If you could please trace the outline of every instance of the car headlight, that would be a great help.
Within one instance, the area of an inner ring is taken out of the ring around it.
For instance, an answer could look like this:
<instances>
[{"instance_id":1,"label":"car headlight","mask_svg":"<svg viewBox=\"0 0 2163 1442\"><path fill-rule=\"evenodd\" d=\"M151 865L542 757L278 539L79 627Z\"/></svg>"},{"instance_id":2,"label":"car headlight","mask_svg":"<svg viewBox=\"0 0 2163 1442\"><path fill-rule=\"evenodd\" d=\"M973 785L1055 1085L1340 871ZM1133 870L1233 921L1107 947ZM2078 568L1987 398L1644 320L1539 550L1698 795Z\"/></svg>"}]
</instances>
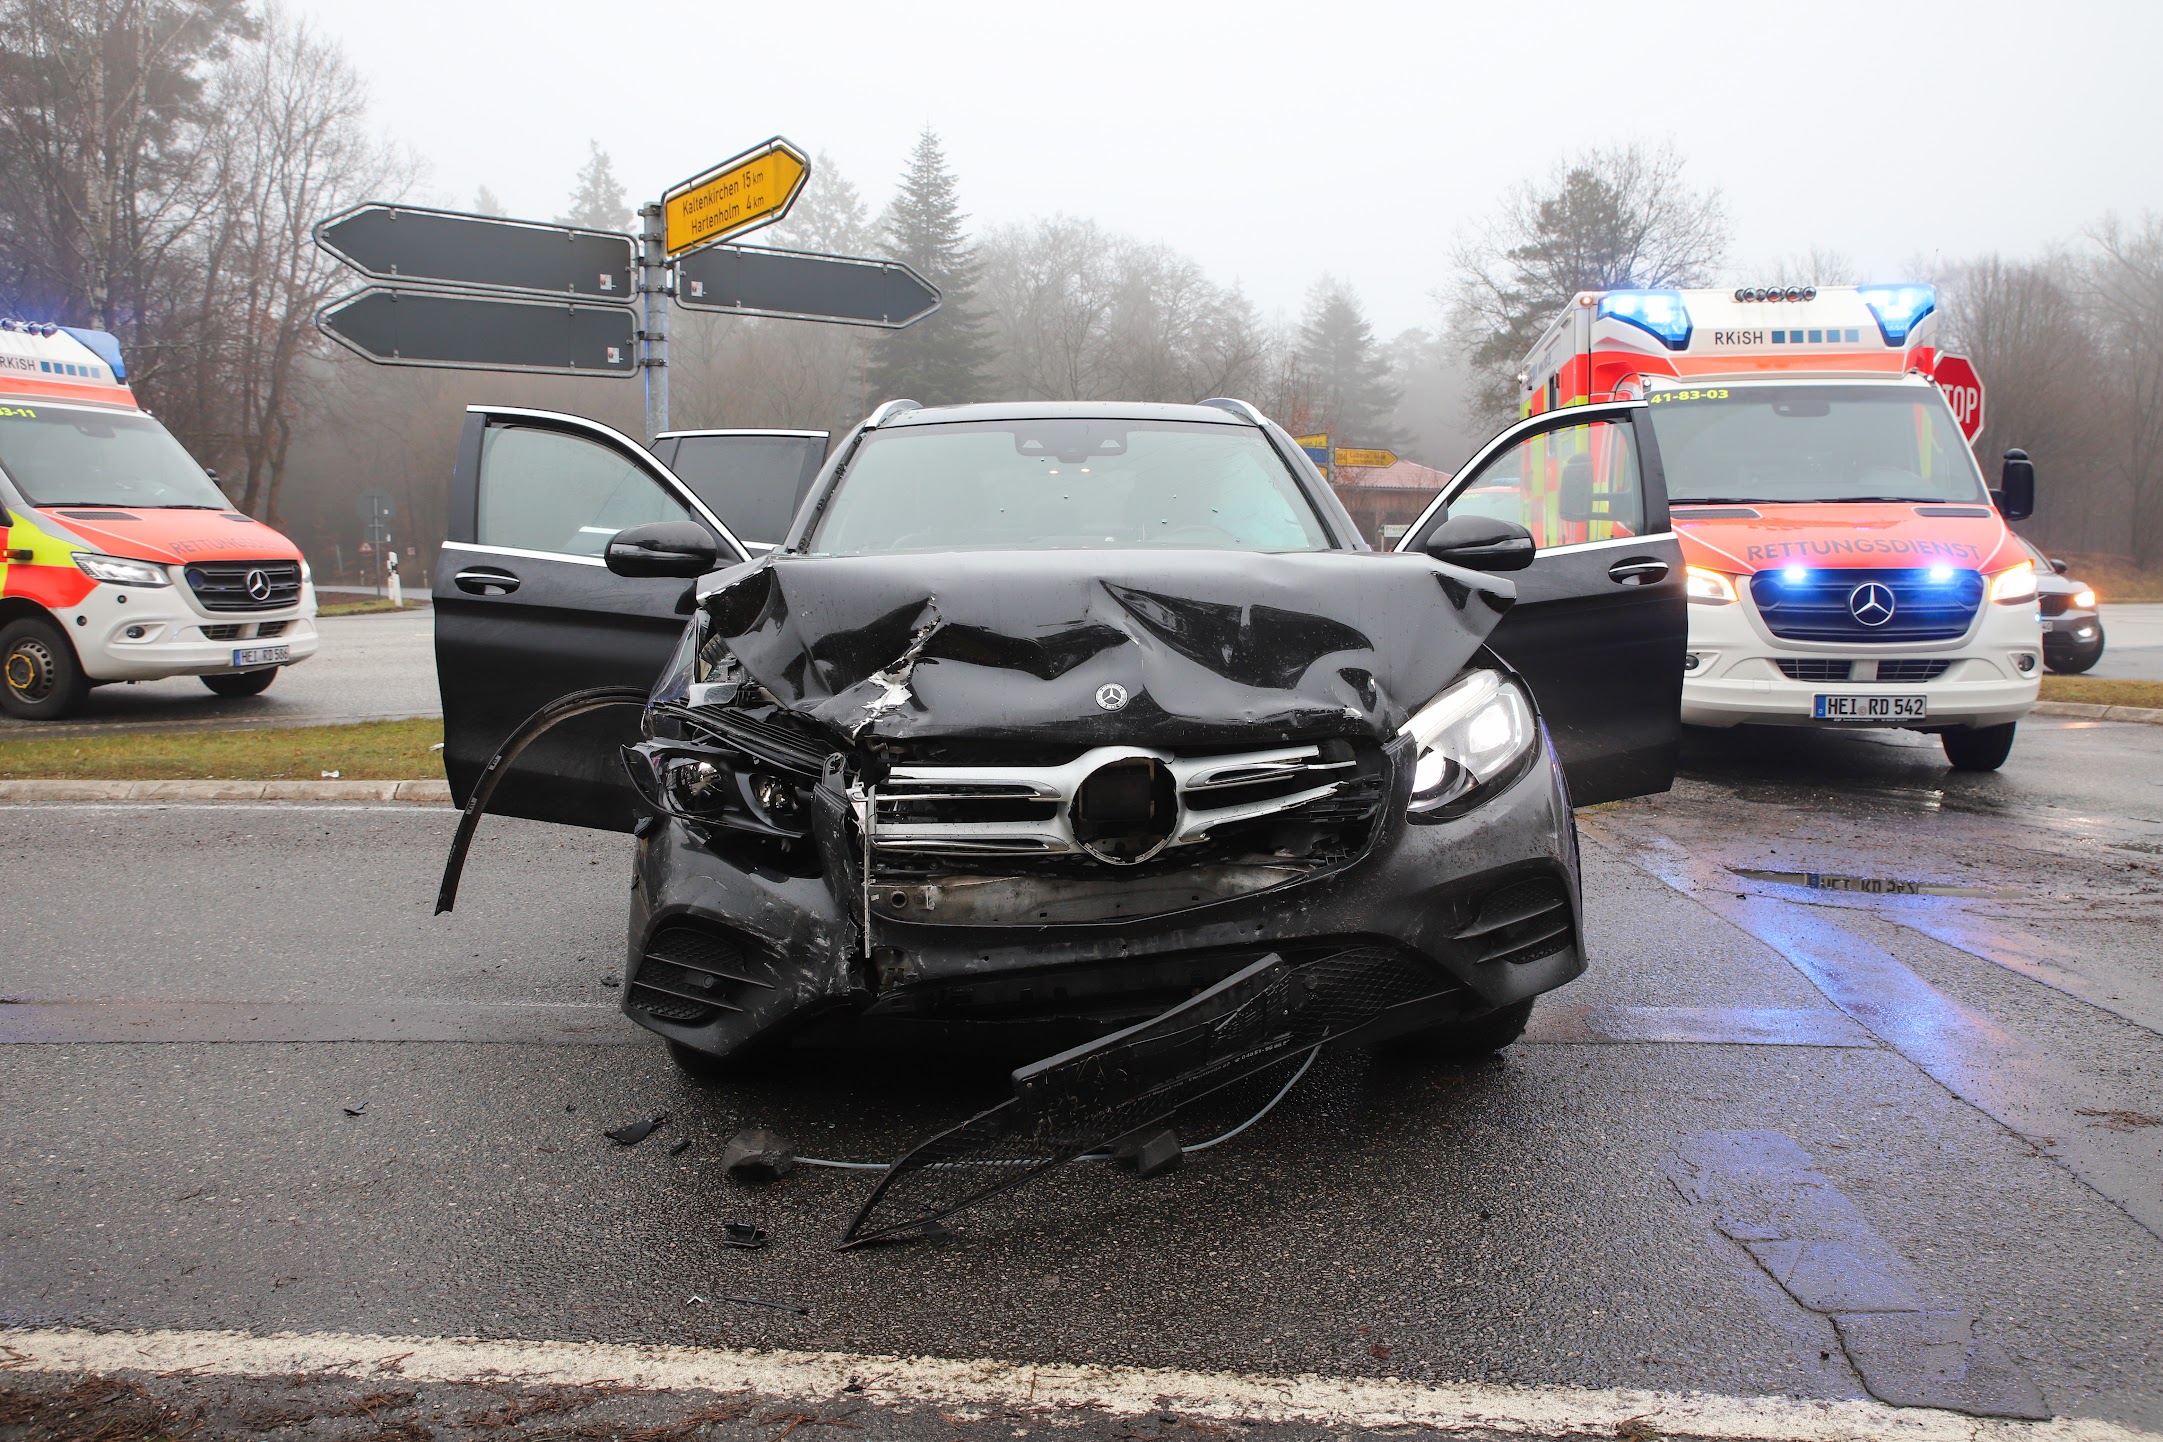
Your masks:
<instances>
[{"instance_id":1,"label":"car headlight","mask_svg":"<svg viewBox=\"0 0 2163 1442\"><path fill-rule=\"evenodd\" d=\"M169 587L171 578L163 567L147 561L93 553L75 552L71 558L82 572L96 580L121 585Z\"/></svg>"},{"instance_id":2,"label":"car headlight","mask_svg":"<svg viewBox=\"0 0 2163 1442\"><path fill-rule=\"evenodd\" d=\"M2096 592L2091 588L2077 591L2070 599L2070 604L2073 609L2085 610L2094 608L2098 602Z\"/></svg>"},{"instance_id":3,"label":"car headlight","mask_svg":"<svg viewBox=\"0 0 2163 1442\"><path fill-rule=\"evenodd\" d=\"M1693 565L1686 568L1686 594L1689 601L1704 604L1727 604L1737 601L1737 595L1731 578L1721 572Z\"/></svg>"},{"instance_id":4,"label":"car headlight","mask_svg":"<svg viewBox=\"0 0 2163 1442\"><path fill-rule=\"evenodd\" d=\"M1422 819L1444 819L1462 814L1517 778L1538 752L1538 730L1529 700L1519 686L1493 670L1480 670L1449 687L1409 719L1402 732L1416 743L1416 759L1409 810Z\"/></svg>"},{"instance_id":5,"label":"car headlight","mask_svg":"<svg viewBox=\"0 0 2163 1442\"><path fill-rule=\"evenodd\" d=\"M1993 576L1990 585L1990 600L1997 603L2008 604L2034 600L2038 596L2034 563L2025 561Z\"/></svg>"}]
</instances>

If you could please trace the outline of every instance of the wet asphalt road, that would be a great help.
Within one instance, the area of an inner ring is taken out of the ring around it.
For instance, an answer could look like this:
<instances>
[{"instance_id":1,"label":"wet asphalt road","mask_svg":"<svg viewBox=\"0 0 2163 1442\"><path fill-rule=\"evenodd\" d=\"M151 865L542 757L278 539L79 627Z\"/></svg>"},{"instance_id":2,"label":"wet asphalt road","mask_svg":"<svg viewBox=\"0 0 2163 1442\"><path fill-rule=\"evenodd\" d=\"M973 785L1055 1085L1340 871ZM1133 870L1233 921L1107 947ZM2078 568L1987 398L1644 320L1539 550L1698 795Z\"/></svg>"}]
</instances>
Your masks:
<instances>
[{"instance_id":1,"label":"wet asphalt road","mask_svg":"<svg viewBox=\"0 0 2163 1442\"><path fill-rule=\"evenodd\" d=\"M237 727L319 725L442 714L434 667L432 612L424 606L407 612L320 618L321 645L315 655L284 670L268 690L255 698L216 698L193 676L94 688L81 714L58 722L28 722L0 715L0 738L65 737L148 731L226 730Z\"/></svg>"},{"instance_id":2,"label":"wet asphalt road","mask_svg":"<svg viewBox=\"0 0 2163 1442\"><path fill-rule=\"evenodd\" d=\"M1154 1182L1077 1166L961 1217L957 1242L835 1254L830 1243L868 1185L860 1173L806 1172L754 1193L718 1176L720 1144L747 1122L781 1126L813 1154L882 1160L1004 1094L997 1071L926 1056L806 1060L781 1075L705 1090L681 1080L656 1042L614 1015L628 840L491 819L453 917L427 914L447 810L340 806L0 806L0 874L39 905L13 911L1 973L0 1254L0 1323L641 1341L1453 1381L1920 1400L1996 1415L2068 1414L2163 1427L2163 728L2035 720L2000 775L1953 776L1929 737L1778 732L1695 735L1673 794L1584 814L1592 972L1545 1002L1532 1039L1471 1072L1355 1052L1330 1057L1253 1132ZM757 1220L774 1240L754 1253L718 1244L725 1221ZM661 1113L667 1123L633 1149L604 1140L603 1129ZM808 1315L719 1301L722 1294L784 1300Z\"/></svg>"},{"instance_id":3,"label":"wet asphalt road","mask_svg":"<svg viewBox=\"0 0 2163 1442\"><path fill-rule=\"evenodd\" d=\"M2105 633L2105 652L2088 674L2101 678L2163 681L2163 604L2104 604L2099 610Z\"/></svg>"}]
</instances>

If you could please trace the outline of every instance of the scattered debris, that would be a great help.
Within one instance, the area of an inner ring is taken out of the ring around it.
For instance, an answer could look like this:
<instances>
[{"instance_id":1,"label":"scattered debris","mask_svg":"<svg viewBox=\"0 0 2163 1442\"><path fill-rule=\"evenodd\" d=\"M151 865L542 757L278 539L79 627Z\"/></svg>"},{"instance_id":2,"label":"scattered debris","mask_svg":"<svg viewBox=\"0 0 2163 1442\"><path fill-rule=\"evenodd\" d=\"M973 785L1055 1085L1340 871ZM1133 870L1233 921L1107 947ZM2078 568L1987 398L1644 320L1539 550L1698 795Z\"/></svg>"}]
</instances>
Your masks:
<instances>
[{"instance_id":1,"label":"scattered debris","mask_svg":"<svg viewBox=\"0 0 2163 1442\"><path fill-rule=\"evenodd\" d=\"M2128 1109L2104 1109L2082 1108L2077 1110L2078 1115L2095 1119L2089 1125L2120 1132L2130 1132L2141 1128L2163 1127L2163 1117Z\"/></svg>"},{"instance_id":2,"label":"scattered debris","mask_svg":"<svg viewBox=\"0 0 2163 1442\"><path fill-rule=\"evenodd\" d=\"M604 1133L607 1138L625 1147L633 1146L641 1142L666 1121L666 1114L661 1114L646 1120L629 1123Z\"/></svg>"},{"instance_id":3,"label":"scattered debris","mask_svg":"<svg viewBox=\"0 0 2163 1442\"><path fill-rule=\"evenodd\" d=\"M672 1157L679 1157L689 1150L692 1145L692 1139L686 1137L676 1142L669 1148L668 1155Z\"/></svg>"},{"instance_id":4,"label":"scattered debris","mask_svg":"<svg viewBox=\"0 0 2163 1442\"><path fill-rule=\"evenodd\" d=\"M1138 1178L1149 1178L1179 1169L1186 1155L1176 1132L1167 1127L1159 1126L1134 1132L1111 1143L1110 1152L1115 1162Z\"/></svg>"},{"instance_id":5,"label":"scattered debris","mask_svg":"<svg viewBox=\"0 0 2163 1442\"><path fill-rule=\"evenodd\" d=\"M725 1246L742 1249L756 1249L767 1245L768 1233L764 1228L748 1222L730 1222L725 1224L722 1240Z\"/></svg>"},{"instance_id":6,"label":"scattered debris","mask_svg":"<svg viewBox=\"0 0 2163 1442\"><path fill-rule=\"evenodd\" d=\"M361 1117L367 1112L370 1102L364 1101L356 1105L346 1105L342 1109L348 1117Z\"/></svg>"},{"instance_id":7,"label":"scattered debris","mask_svg":"<svg viewBox=\"0 0 2163 1442\"><path fill-rule=\"evenodd\" d=\"M731 1180L748 1185L770 1184L794 1170L796 1159L792 1145L787 1138L767 1128L753 1127L741 1131L731 1138L723 1154L722 1169Z\"/></svg>"},{"instance_id":8,"label":"scattered debris","mask_svg":"<svg viewBox=\"0 0 2163 1442\"><path fill-rule=\"evenodd\" d=\"M601 978L600 984L605 988L614 989L620 986L620 978L614 975L608 975Z\"/></svg>"},{"instance_id":9,"label":"scattered debris","mask_svg":"<svg viewBox=\"0 0 2163 1442\"><path fill-rule=\"evenodd\" d=\"M1658 1413L1647 1413L1632 1416L1617 1422L1615 1426L1615 1436L1623 1442L1653 1442L1662 1435L1652 1419Z\"/></svg>"}]
</instances>

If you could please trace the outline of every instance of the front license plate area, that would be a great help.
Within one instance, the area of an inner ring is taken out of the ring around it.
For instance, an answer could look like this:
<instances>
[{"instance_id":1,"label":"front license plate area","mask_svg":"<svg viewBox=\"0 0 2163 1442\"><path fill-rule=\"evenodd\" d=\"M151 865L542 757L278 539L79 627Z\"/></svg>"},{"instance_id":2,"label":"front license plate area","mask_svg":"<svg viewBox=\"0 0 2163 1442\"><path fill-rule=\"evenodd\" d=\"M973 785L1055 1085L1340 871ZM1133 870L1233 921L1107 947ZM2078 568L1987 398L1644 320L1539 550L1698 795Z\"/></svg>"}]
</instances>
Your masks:
<instances>
[{"instance_id":1,"label":"front license plate area","mask_svg":"<svg viewBox=\"0 0 2163 1442\"><path fill-rule=\"evenodd\" d=\"M1821 694L1814 697L1814 717L1821 720L1865 722L1903 722L1927 719L1927 701L1924 695Z\"/></svg>"},{"instance_id":2,"label":"front license plate area","mask_svg":"<svg viewBox=\"0 0 2163 1442\"><path fill-rule=\"evenodd\" d=\"M250 648L237 648L233 651L232 664L236 667L253 667L284 663L290 659L290 645L278 645Z\"/></svg>"}]
</instances>

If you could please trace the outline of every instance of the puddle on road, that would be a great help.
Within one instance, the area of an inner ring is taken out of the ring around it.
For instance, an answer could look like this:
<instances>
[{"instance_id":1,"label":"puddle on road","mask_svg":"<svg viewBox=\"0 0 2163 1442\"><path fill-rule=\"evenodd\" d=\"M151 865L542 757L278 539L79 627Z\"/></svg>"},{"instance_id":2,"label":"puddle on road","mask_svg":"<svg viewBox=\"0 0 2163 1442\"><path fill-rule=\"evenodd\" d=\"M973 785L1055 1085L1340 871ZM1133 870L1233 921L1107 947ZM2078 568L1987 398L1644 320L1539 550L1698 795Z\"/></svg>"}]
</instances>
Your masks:
<instances>
[{"instance_id":1,"label":"puddle on road","mask_svg":"<svg viewBox=\"0 0 2163 1442\"><path fill-rule=\"evenodd\" d=\"M2016 890L1955 885L1893 877L1872 877L1820 872L1729 867L1730 873L1749 880L1799 887L1811 890L1872 895L1903 896L1937 896L1983 898L2002 898L2026 894Z\"/></svg>"}]
</instances>

